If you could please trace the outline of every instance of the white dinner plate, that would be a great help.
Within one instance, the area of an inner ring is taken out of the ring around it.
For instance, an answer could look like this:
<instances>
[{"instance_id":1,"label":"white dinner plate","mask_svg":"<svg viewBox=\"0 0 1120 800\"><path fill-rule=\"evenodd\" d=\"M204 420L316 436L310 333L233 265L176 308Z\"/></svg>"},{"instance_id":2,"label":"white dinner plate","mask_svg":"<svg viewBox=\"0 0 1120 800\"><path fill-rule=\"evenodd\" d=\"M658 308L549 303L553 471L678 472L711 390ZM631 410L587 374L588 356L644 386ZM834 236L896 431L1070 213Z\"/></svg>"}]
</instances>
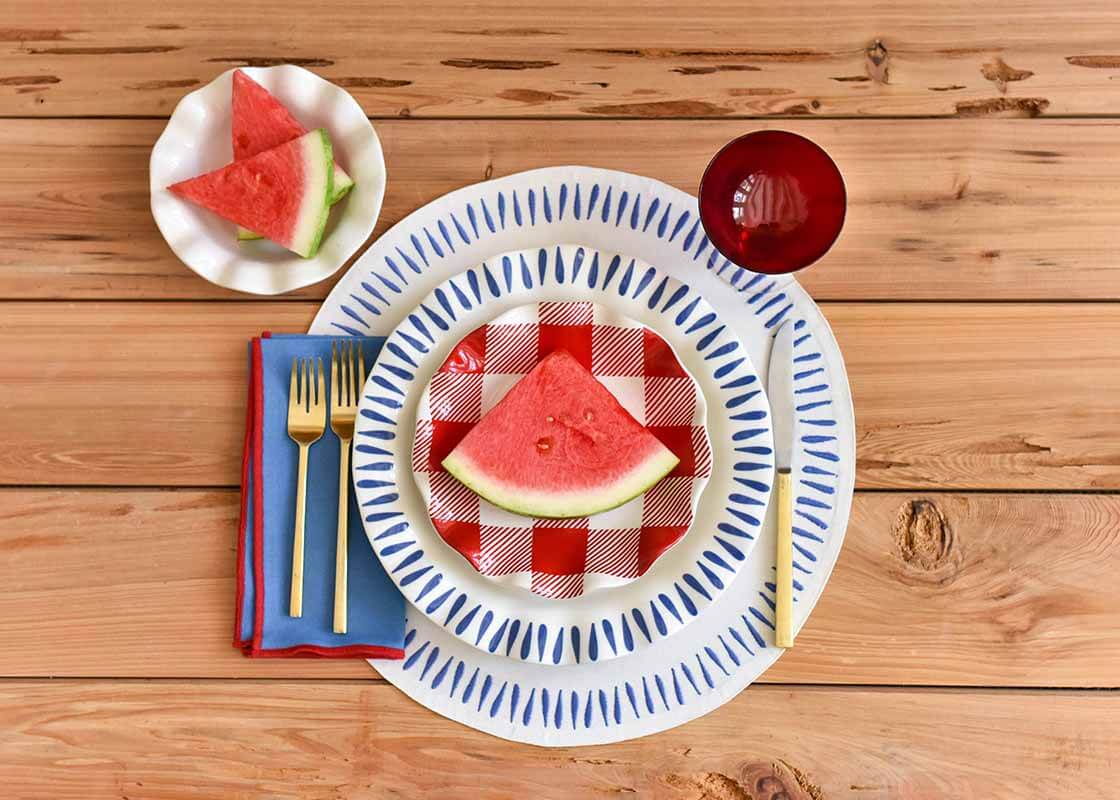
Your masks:
<instances>
[{"instance_id":1,"label":"white dinner plate","mask_svg":"<svg viewBox=\"0 0 1120 800\"><path fill-rule=\"evenodd\" d=\"M572 244L499 255L437 286L387 339L366 382L355 433L354 480L368 538L387 572L413 606L453 636L480 649L512 659L552 665L578 664L630 654L660 643L697 618L730 584L750 553L765 514L773 472L773 453L767 401L744 345L696 291L638 260ZM713 445L712 473L689 532L640 578L618 587L560 601L496 582L479 573L437 534L412 473L413 432L419 399L432 376L462 337L501 313L530 302L590 301L636 320L661 335L700 386L708 409L707 432Z\"/></svg>"}]
</instances>

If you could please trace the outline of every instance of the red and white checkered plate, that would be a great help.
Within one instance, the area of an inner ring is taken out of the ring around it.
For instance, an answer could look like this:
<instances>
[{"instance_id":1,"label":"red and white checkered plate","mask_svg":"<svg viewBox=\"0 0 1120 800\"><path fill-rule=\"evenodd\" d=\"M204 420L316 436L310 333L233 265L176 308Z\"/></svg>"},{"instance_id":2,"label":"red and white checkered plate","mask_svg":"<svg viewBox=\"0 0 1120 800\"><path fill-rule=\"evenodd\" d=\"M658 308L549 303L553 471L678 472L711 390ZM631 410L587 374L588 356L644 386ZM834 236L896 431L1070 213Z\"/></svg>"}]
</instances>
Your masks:
<instances>
[{"instance_id":1,"label":"red and white checkered plate","mask_svg":"<svg viewBox=\"0 0 1120 800\"><path fill-rule=\"evenodd\" d=\"M637 322L592 302L543 302L514 308L472 332L457 344L425 390L419 405L413 451L413 471L433 524L443 539L484 575L554 599L574 598L594 589L622 585L640 576L689 530L698 500L711 472L711 451L704 425L706 410L702 394L663 338ZM476 422L546 355L556 349L566 349L596 376L631 414L676 454L681 461L671 474L641 496L616 509L586 518L559 520L531 519L502 510L477 496L440 467L442 461Z\"/></svg>"}]
</instances>

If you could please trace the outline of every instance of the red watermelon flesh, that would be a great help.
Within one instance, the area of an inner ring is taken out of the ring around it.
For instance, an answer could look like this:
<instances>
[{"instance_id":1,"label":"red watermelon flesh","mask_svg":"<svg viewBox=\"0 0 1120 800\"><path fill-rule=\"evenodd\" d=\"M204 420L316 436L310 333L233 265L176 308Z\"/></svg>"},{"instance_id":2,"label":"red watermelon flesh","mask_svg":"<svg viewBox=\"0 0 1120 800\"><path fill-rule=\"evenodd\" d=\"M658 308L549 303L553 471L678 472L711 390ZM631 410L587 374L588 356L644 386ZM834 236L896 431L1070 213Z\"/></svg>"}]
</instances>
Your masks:
<instances>
[{"instance_id":1,"label":"red watermelon flesh","mask_svg":"<svg viewBox=\"0 0 1120 800\"><path fill-rule=\"evenodd\" d=\"M505 395L467 434L442 463L444 468L470 489L493 504L521 515L548 518L583 517L619 506L648 490L676 467L678 459L663 443L636 421L596 378L568 352L558 349L544 358Z\"/></svg>"},{"instance_id":2,"label":"red watermelon flesh","mask_svg":"<svg viewBox=\"0 0 1120 800\"><path fill-rule=\"evenodd\" d=\"M319 129L251 157L234 162L222 168L168 187L170 191L237 224L272 240L304 257L313 256L317 251L328 217L333 175L331 142L325 130Z\"/></svg>"},{"instance_id":3,"label":"red watermelon flesh","mask_svg":"<svg viewBox=\"0 0 1120 800\"><path fill-rule=\"evenodd\" d=\"M306 134L307 130L271 93L240 70L236 70L233 75L232 106L232 136L234 159L239 160L253 156ZM332 204L342 198L353 186L353 181L337 163L334 167Z\"/></svg>"}]
</instances>

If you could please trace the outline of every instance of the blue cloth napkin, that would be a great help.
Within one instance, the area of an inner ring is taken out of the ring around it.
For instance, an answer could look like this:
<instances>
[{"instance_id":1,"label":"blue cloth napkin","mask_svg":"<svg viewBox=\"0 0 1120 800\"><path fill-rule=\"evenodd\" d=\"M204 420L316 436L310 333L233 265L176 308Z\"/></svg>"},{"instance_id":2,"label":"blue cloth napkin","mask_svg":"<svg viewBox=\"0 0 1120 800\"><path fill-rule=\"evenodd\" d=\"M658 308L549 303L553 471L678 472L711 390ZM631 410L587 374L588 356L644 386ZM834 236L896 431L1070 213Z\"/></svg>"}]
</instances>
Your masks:
<instances>
[{"instance_id":1,"label":"blue cloth napkin","mask_svg":"<svg viewBox=\"0 0 1120 800\"><path fill-rule=\"evenodd\" d=\"M338 337L266 334L250 343L250 380L242 487L241 526L238 551L238 586L234 644L250 657L403 658L405 605L402 595L385 573L369 545L353 490L350 496L349 533L348 634L340 635L332 631L338 484L339 441L328 425L323 437L310 448L309 458L302 618L288 616L293 540L298 447L287 435L288 389L293 358L323 358L329 391L330 344ZM359 338L368 369L385 339L378 337Z\"/></svg>"}]
</instances>

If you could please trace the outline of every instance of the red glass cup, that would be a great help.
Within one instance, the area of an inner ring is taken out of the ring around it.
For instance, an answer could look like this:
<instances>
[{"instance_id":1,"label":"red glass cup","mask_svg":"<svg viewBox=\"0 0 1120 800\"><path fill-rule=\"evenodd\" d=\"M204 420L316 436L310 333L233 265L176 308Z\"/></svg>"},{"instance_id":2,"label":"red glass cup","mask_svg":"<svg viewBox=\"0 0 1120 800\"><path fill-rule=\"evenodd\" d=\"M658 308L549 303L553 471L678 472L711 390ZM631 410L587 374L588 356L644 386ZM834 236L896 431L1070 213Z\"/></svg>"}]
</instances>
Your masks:
<instances>
[{"instance_id":1,"label":"red glass cup","mask_svg":"<svg viewBox=\"0 0 1120 800\"><path fill-rule=\"evenodd\" d=\"M843 227L846 209L846 191L840 171L826 152L812 141L794 133L777 130L763 130L746 134L725 145L710 162L700 183L699 200L701 222L711 242L732 263L755 272L778 274L797 271L815 262L829 250Z\"/></svg>"}]
</instances>

